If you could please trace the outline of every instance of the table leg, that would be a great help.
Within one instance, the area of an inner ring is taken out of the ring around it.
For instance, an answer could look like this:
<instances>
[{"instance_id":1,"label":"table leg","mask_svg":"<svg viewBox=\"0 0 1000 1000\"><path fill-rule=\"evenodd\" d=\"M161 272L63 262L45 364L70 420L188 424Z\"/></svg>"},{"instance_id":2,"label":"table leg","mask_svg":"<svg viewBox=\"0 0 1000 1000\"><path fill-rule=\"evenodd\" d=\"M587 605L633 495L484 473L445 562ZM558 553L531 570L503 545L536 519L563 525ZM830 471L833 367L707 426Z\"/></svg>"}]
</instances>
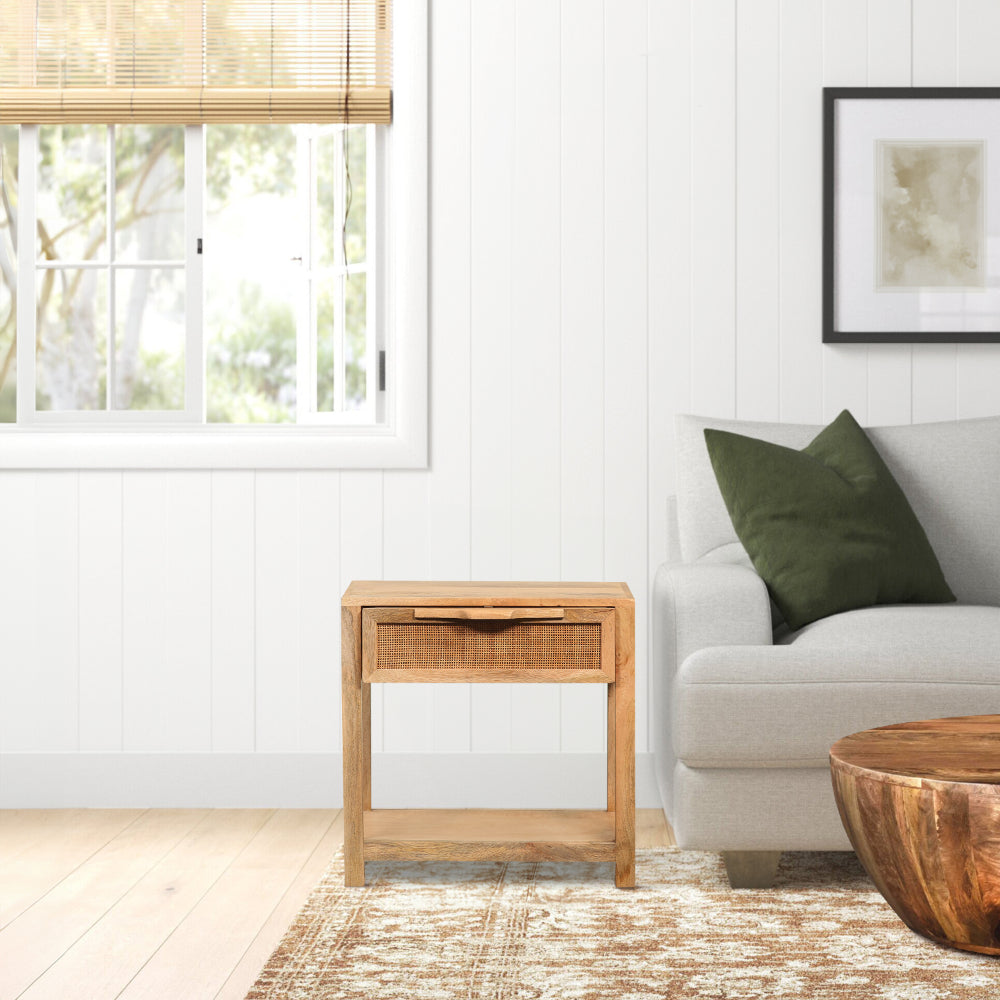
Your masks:
<instances>
[{"instance_id":1,"label":"table leg","mask_svg":"<svg viewBox=\"0 0 1000 1000\"><path fill-rule=\"evenodd\" d=\"M343 756L344 842L345 886L363 886L365 882L363 831L363 809L369 769L366 765L370 758L369 728L365 726L365 691L369 686L362 684L361 659L361 622L360 609L344 607L342 611L342 719L344 752Z\"/></svg>"},{"instance_id":2,"label":"table leg","mask_svg":"<svg viewBox=\"0 0 1000 1000\"><path fill-rule=\"evenodd\" d=\"M371 685L362 682L362 748L363 786L362 790L363 810L370 811L372 807L372 765L371 742Z\"/></svg>"},{"instance_id":3,"label":"table leg","mask_svg":"<svg viewBox=\"0 0 1000 1000\"><path fill-rule=\"evenodd\" d=\"M607 811L614 813L616 803L615 788L616 766L615 731L616 718L615 697L615 683L610 683L607 688L607 746L606 750L607 764Z\"/></svg>"},{"instance_id":4,"label":"table leg","mask_svg":"<svg viewBox=\"0 0 1000 1000\"><path fill-rule=\"evenodd\" d=\"M614 696L615 734L615 836L616 846L615 881L617 887L633 887L635 883L635 698L634 675L634 609L630 607L619 607L616 617L616 676Z\"/></svg>"}]
</instances>

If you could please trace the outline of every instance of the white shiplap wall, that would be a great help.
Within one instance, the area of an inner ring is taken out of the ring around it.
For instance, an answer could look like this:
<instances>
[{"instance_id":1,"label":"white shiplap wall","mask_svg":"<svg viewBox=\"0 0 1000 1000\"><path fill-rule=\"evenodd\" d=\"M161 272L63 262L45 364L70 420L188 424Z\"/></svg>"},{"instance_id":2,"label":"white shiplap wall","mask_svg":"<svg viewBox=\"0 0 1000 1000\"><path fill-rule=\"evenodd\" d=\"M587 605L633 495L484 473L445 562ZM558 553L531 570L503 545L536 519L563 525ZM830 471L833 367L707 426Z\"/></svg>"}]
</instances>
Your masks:
<instances>
[{"instance_id":1,"label":"white shiplap wall","mask_svg":"<svg viewBox=\"0 0 1000 1000\"><path fill-rule=\"evenodd\" d=\"M672 414L685 411L758 419L826 421L847 405L868 424L948 419L1000 411L1000 346L821 346L820 339L821 86L826 85L998 85L1000 6L987 0L437 0L431 6L431 468L425 472L16 472L0 474L0 522L6 526L0 589L0 774L22 799L30 775L36 804L61 801L75 761L93 752L107 769L155 790L151 760L212 773L206 752L236 771L254 755L272 760L295 801L294 754L321 764L339 750L338 600L351 578L627 579L638 601L638 751L648 753L648 583L666 548L662 512L673 482ZM603 750L603 688L450 685L376 688L373 699L375 749L390 753L595 755Z\"/></svg>"}]
</instances>

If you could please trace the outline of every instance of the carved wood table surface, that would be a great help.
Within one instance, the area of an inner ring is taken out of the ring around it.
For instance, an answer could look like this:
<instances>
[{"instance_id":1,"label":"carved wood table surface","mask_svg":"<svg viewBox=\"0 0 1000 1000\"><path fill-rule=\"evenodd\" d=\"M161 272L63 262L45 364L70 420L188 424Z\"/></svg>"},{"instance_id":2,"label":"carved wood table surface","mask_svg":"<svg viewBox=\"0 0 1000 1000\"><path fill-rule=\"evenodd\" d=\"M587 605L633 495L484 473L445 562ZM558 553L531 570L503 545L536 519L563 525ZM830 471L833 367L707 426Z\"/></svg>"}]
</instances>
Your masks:
<instances>
[{"instance_id":1,"label":"carved wood table surface","mask_svg":"<svg viewBox=\"0 0 1000 1000\"><path fill-rule=\"evenodd\" d=\"M1000 714L919 721L869 730L846 737L833 745L830 754L833 784L840 815L856 853L883 896L909 928L942 944L980 953L1000 955Z\"/></svg>"}]
</instances>

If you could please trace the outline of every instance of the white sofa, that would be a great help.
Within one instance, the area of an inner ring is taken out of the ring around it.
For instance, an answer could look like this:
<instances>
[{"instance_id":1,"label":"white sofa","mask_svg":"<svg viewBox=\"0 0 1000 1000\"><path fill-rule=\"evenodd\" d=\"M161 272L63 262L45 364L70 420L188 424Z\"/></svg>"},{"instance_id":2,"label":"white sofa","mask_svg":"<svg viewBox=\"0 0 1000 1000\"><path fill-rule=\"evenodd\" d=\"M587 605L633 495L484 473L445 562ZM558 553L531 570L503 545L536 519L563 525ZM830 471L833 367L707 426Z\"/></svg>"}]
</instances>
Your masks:
<instances>
[{"instance_id":1,"label":"white sofa","mask_svg":"<svg viewBox=\"0 0 1000 1000\"><path fill-rule=\"evenodd\" d=\"M681 416L677 421L678 489L670 508L672 558L656 572L652 607L656 769L664 806L681 847L723 852L733 885L769 885L782 850L849 850L834 802L828 768L828 749L839 737L870 727L924 718L1000 712L1000 417L867 430L909 500L933 547L958 604L881 606L830 616L789 634L785 626L773 631L770 598L737 538L710 465L703 430L713 426L801 449L821 430L820 426L740 422Z\"/></svg>"}]
</instances>

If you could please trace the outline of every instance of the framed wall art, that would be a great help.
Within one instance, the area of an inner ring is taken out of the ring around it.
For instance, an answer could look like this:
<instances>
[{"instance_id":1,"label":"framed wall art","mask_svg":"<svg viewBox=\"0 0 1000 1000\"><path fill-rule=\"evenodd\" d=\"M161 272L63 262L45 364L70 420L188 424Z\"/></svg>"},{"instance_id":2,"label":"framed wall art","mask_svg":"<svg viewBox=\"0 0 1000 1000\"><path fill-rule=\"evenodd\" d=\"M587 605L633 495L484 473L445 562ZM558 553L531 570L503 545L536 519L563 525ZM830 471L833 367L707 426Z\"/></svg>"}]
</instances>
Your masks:
<instances>
[{"instance_id":1,"label":"framed wall art","mask_svg":"<svg viewBox=\"0 0 1000 1000\"><path fill-rule=\"evenodd\" d=\"M873 342L1000 342L1000 88L824 88L823 341L828 343Z\"/></svg>"}]
</instances>

